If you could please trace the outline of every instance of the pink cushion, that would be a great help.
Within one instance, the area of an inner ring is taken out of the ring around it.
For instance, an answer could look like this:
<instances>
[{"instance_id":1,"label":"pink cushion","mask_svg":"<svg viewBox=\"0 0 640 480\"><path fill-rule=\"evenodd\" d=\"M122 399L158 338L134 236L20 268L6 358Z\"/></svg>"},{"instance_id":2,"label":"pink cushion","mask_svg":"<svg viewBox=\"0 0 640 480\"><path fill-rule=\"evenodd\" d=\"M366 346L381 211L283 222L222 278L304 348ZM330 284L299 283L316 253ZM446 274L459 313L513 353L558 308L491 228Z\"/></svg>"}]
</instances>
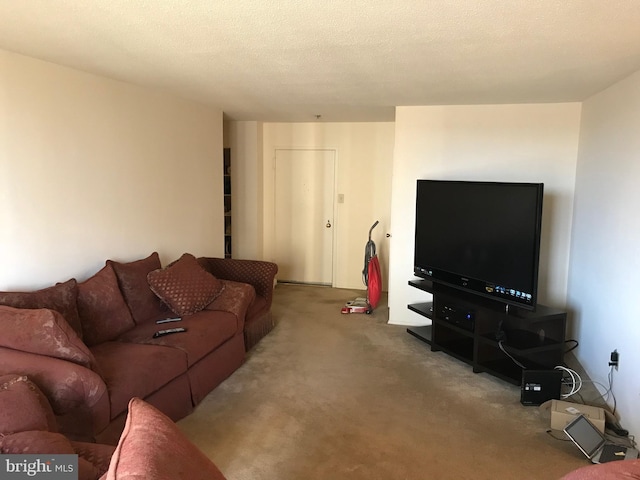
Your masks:
<instances>
[{"instance_id":1,"label":"pink cushion","mask_svg":"<svg viewBox=\"0 0 640 480\"><path fill-rule=\"evenodd\" d=\"M212 462L196 447L190 442L172 421L157 409L138 398L132 398L128 405L129 409L125 427L110 463L106 479L128 479L173 480L182 478L192 480L224 480L224 476Z\"/></svg>"},{"instance_id":2,"label":"pink cushion","mask_svg":"<svg viewBox=\"0 0 640 480\"><path fill-rule=\"evenodd\" d=\"M77 283L75 279L71 279L63 283L59 283L54 286L36 291L30 292L0 292L0 305L6 305L18 308L36 309L47 308L59 312L76 332L81 339L82 337L82 331L76 303L77 293Z\"/></svg>"},{"instance_id":3,"label":"pink cushion","mask_svg":"<svg viewBox=\"0 0 640 480\"><path fill-rule=\"evenodd\" d=\"M45 396L39 388L25 376L12 374L0 376L0 434L7 434L31 430L47 430L57 432L57 426L53 410Z\"/></svg>"},{"instance_id":4,"label":"pink cushion","mask_svg":"<svg viewBox=\"0 0 640 480\"><path fill-rule=\"evenodd\" d=\"M114 339L135 326L131 313L120 291L115 273L111 265L106 265L92 277L83 282L78 284L78 295L77 300L79 313L83 331L83 339L86 345L90 346Z\"/></svg>"},{"instance_id":5,"label":"pink cushion","mask_svg":"<svg viewBox=\"0 0 640 480\"><path fill-rule=\"evenodd\" d=\"M25 431L5 436L0 439L0 443L3 454L35 454L39 453L62 454L76 454L70 442L63 434L39 430L33 431Z\"/></svg>"},{"instance_id":6,"label":"pink cushion","mask_svg":"<svg viewBox=\"0 0 640 480\"><path fill-rule=\"evenodd\" d=\"M222 293L224 286L216 277L204 270L193 255L185 253L179 259L163 269L157 269L149 273L147 277L150 288L174 313L180 316L193 314L203 309Z\"/></svg>"},{"instance_id":7,"label":"pink cushion","mask_svg":"<svg viewBox=\"0 0 640 480\"><path fill-rule=\"evenodd\" d=\"M93 355L60 313L54 310L46 309L23 309L4 306L0 306L0 323L3 327L3 331L0 337L0 346L31 353L67 360L89 368L94 368L95 362Z\"/></svg>"},{"instance_id":8,"label":"pink cushion","mask_svg":"<svg viewBox=\"0 0 640 480\"><path fill-rule=\"evenodd\" d=\"M562 480L635 480L640 479L640 460L626 460L622 461L617 461L596 465L590 465L577 469L562 477Z\"/></svg>"},{"instance_id":9,"label":"pink cushion","mask_svg":"<svg viewBox=\"0 0 640 480\"><path fill-rule=\"evenodd\" d=\"M25 431L0 438L0 452L3 454L75 454L77 453L68 439L62 434L44 431ZM100 472L95 466L85 459L78 457L78 480L97 480L100 476Z\"/></svg>"},{"instance_id":10,"label":"pink cushion","mask_svg":"<svg viewBox=\"0 0 640 480\"><path fill-rule=\"evenodd\" d=\"M134 321L138 324L165 318L171 315L171 312L165 304L156 296L150 288L147 279L148 272L161 268L161 265L158 253L154 252L147 258L127 263L122 263L108 260L106 264L112 266L117 277L120 289L133 317Z\"/></svg>"}]
</instances>

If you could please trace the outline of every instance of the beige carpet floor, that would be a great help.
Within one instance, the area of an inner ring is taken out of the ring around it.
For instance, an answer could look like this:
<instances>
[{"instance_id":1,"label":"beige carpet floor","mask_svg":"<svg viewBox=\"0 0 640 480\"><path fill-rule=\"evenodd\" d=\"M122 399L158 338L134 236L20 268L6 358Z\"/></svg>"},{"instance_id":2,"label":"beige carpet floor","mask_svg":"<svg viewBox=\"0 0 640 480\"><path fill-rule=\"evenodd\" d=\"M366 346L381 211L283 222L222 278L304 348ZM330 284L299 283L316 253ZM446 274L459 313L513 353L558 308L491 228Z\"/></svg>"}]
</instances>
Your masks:
<instances>
[{"instance_id":1,"label":"beige carpet floor","mask_svg":"<svg viewBox=\"0 0 640 480\"><path fill-rule=\"evenodd\" d=\"M229 480L358 479L453 479L555 479L588 462L571 443L548 435L549 413L519 404L520 389L486 374L473 374L471 367L440 352L431 352L425 344L406 333L406 327L387 325L386 302L372 314L339 314L344 302L364 294L360 291L283 284L276 286L273 310L278 325L248 356L245 364L203 401L193 414L177 423L187 436L213 460Z\"/></svg>"}]
</instances>

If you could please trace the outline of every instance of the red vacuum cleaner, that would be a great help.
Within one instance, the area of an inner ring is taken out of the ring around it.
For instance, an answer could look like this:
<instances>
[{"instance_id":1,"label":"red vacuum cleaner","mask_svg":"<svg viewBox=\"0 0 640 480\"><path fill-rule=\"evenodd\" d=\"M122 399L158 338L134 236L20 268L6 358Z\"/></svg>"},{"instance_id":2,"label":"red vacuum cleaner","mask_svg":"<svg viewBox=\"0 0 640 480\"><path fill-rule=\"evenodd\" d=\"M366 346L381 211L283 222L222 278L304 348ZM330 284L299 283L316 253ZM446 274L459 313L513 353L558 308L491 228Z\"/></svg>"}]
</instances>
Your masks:
<instances>
[{"instance_id":1,"label":"red vacuum cleaner","mask_svg":"<svg viewBox=\"0 0 640 480\"><path fill-rule=\"evenodd\" d=\"M371 237L373 229L378 225L379 221L376 221L369 230L369 238L365 247L364 266L362 273L363 282L367 287L367 298L359 297L352 301L347 301L341 312L345 314L350 313L363 313L370 314L377 305L379 301L381 293L381 275L379 261L376 252L376 247Z\"/></svg>"}]
</instances>

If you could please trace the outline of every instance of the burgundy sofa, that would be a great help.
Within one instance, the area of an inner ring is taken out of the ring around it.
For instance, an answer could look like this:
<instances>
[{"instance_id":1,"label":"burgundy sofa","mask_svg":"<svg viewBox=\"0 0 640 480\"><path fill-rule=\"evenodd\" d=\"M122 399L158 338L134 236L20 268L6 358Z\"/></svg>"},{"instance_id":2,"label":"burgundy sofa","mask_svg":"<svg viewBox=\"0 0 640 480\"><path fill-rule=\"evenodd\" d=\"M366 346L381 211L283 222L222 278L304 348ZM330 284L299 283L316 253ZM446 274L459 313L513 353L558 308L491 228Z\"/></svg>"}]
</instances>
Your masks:
<instances>
[{"instance_id":1,"label":"burgundy sofa","mask_svg":"<svg viewBox=\"0 0 640 480\"><path fill-rule=\"evenodd\" d=\"M152 406L138 398L132 398L128 404L128 413L124 429L117 446L77 441L70 439L58 431L53 410L47 399L38 387L25 376L12 374L0 376L0 454L24 455L29 454L74 454L78 456L76 478L83 480L142 478L153 480L173 480L183 478L191 480L224 480L223 474L200 450L191 443L171 420Z\"/></svg>"},{"instance_id":2,"label":"burgundy sofa","mask_svg":"<svg viewBox=\"0 0 640 480\"><path fill-rule=\"evenodd\" d=\"M130 399L136 397L144 400L175 421L189 414L200 401L243 363L246 350L254 346L274 325L270 310L277 266L271 262L213 258L196 258L188 254L162 269L158 254L154 252L148 258L126 263L108 260L102 270L80 284L73 279L36 292L0 292L0 320L5 332L0 339L0 374L24 374L42 390L51 403L59 429L71 439L116 444L123 429ZM187 328L185 332L153 338L156 331L177 326ZM155 321L180 316L182 321L158 325Z\"/></svg>"},{"instance_id":3,"label":"burgundy sofa","mask_svg":"<svg viewBox=\"0 0 640 480\"><path fill-rule=\"evenodd\" d=\"M28 454L78 454L78 480L94 480L106 473L115 449L114 446L71 440L59 432L57 426L52 408L47 399L38 387L25 376L12 374L8 375L0 375L0 453L17 455Z\"/></svg>"}]
</instances>

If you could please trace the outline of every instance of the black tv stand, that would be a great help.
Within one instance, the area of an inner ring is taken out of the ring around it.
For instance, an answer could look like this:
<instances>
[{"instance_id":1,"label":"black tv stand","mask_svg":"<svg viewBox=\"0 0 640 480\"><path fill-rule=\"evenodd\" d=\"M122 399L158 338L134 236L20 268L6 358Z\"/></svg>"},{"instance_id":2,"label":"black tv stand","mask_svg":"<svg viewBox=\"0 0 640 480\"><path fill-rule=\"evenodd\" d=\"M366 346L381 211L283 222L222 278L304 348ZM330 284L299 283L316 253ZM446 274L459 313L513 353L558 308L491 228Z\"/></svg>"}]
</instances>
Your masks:
<instances>
[{"instance_id":1,"label":"black tv stand","mask_svg":"<svg viewBox=\"0 0 640 480\"><path fill-rule=\"evenodd\" d=\"M539 304L534 312L511 306L507 310L503 303L421 279L409 280L409 286L433 294L433 301L408 305L409 309L431 320L431 325L407 328L408 333L430 345L432 351L442 351L472 366L474 373L485 372L516 385L521 385L523 369L518 363L529 369L546 370L562 364L565 347L566 312Z\"/></svg>"}]
</instances>

